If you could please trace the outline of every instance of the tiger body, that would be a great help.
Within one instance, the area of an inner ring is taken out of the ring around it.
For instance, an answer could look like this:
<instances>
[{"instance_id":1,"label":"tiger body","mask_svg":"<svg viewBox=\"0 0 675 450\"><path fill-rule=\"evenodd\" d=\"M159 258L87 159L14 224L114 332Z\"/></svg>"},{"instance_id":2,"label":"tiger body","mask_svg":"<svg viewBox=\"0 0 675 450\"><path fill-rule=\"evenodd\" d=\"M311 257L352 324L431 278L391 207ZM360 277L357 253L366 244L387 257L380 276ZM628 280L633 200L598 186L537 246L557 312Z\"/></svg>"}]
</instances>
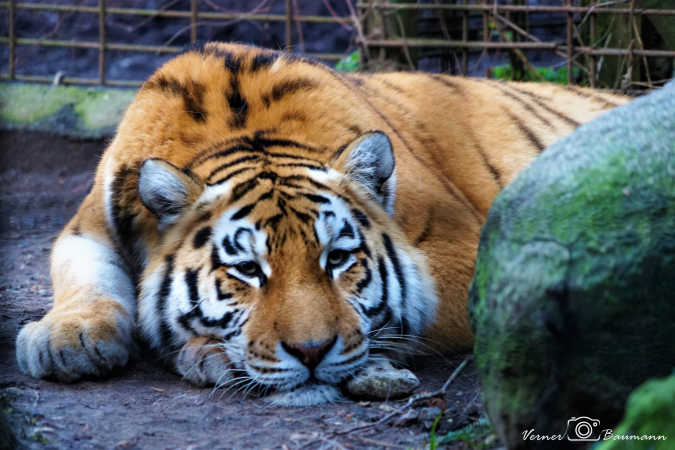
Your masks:
<instances>
[{"instance_id":1,"label":"tiger body","mask_svg":"<svg viewBox=\"0 0 675 450\"><path fill-rule=\"evenodd\" d=\"M126 363L134 347L132 333L137 328L148 344L180 374L194 383L225 385L240 370L253 383L287 393L286 404L309 404L338 398L334 386L371 362L371 352L387 347L387 338L422 336L441 350L466 350L473 344L466 313L466 292L472 276L480 229L494 196L549 144L611 107L624 103L624 98L585 89L539 84L519 84L418 73L341 75L320 64L297 57L241 45L213 43L170 60L142 86L100 162L92 190L54 245L51 264L55 306L42 320L24 326L16 342L20 368L36 377L53 376L63 380L102 375Z\"/></svg>"}]
</instances>

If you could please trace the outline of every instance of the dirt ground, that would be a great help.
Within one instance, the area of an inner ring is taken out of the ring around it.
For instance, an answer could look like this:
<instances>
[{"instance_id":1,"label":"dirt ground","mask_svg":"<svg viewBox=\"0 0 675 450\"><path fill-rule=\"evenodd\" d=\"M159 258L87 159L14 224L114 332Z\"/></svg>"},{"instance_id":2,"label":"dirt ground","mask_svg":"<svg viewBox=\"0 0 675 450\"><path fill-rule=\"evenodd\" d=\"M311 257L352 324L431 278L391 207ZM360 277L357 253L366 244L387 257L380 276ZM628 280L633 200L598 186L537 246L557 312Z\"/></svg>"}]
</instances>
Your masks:
<instances>
[{"instance_id":1,"label":"dirt ground","mask_svg":"<svg viewBox=\"0 0 675 450\"><path fill-rule=\"evenodd\" d=\"M475 369L471 361L454 381L443 399L425 400L378 426L348 433L351 428L375 422L402 405L403 401L373 402L349 402L300 408L271 407L260 399L194 387L149 361L137 361L107 379L65 384L33 379L19 372L14 355L15 336L22 324L41 318L50 306L52 293L48 273L48 256L53 239L71 216L90 187L95 166L104 146L102 141L74 141L43 134L16 132L0 132L0 409L5 411L21 448L182 448L199 449L244 448L421 448L428 446L432 421L442 412L436 431L437 436L475 422L482 413ZM437 390L466 355L422 358L411 367L423 383L417 392ZM468 448L469 444L460 441L449 448Z\"/></svg>"}]
</instances>

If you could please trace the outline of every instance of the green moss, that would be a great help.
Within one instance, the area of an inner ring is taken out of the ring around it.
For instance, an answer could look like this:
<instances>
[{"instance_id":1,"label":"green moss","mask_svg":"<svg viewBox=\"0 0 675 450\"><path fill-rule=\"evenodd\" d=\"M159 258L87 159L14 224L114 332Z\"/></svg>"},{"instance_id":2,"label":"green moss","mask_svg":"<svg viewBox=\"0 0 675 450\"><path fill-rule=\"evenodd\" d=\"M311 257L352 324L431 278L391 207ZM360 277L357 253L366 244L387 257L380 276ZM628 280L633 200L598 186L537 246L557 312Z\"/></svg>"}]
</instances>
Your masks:
<instances>
[{"instance_id":1,"label":"green moss","mask_svg":"<svg viewBox=\"0 0 675 450\"><path fill-rule=\"evenodd\" d=\"M613 438L607 439L599 446L597 450L621 450L636 449L664 450L673 448L675 437L675 374L667 378L648 381L636 389L630 396L628 400L624 419L612 433ZM618 439L630 436L644 436L651 437L664 436L666 440L638 440Z\"/></svg>"},{"instance_id":2,"label":"green moss","mask_svg":"<svg viewBox=\"0 0 675 450\"><path fill-rule=\"evenodd\" d=\"M46 131L79 137L96 137L111 136L124 111L133 99L136 91L125 89L108 89L16 83L1 83L0 88L0 128L9 129L24 129Z\"/></svg>"}]
</instances>

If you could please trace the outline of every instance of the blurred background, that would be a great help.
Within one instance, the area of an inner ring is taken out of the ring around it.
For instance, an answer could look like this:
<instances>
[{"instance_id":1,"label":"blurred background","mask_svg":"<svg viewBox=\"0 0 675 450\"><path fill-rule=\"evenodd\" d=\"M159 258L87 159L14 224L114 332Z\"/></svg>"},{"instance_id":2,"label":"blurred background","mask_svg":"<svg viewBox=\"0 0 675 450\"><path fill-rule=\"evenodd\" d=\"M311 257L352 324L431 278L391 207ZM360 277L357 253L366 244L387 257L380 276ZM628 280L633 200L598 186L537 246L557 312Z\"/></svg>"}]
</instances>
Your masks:
<instances>
[{"instance_id":1,"label":"blurred background","mask_svg":"<svg viewBox=\"0 0 675 450\"><path fill-rule=\"evenodd\" d=\"M16 1L0 1L0 76L5 80L122 86L137 86L162 63L192 43L213 40L243 42L276 49L287 49L312 56L343 71L418 70L498 78L569 83L614 89L633 94L662 85L673 76L675 53L675 0L422 0L405 2L396 0L43 0Z\"/></svg>"}]
</instances>

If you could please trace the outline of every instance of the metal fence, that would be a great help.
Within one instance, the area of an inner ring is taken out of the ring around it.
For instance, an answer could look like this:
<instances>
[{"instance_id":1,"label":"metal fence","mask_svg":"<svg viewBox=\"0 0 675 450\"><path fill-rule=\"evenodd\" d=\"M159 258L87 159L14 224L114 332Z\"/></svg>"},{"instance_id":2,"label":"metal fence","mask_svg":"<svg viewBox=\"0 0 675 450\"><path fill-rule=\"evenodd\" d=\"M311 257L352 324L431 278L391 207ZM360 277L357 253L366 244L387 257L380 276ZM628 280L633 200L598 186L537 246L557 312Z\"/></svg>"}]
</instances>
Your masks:
<instances>
[{"instance_id":1,"label":"metal fence","mask_svg":"<svg viewBox=\"0 0 675 450\"><path fill-rule=\"evenodd\" d=\"M107 18L112 16L158 18L190 21L184 30L192 43L200 39L200 25L210 21L241 21L284 24L283 40L287 49L296 49L293 30L305 24L324 23L349 28L355 42L361 50L362 68L370 63L399 57L409 69L418 69L413 53L429 49L452 54L460 61L458 73L467 74L470 55L492 51L506 51L528 70L533 68L526 55L529 51L547 51L564 58L569 83L575 83L574 69L581 69L585 75L584 80L593 86L597 85L599 64L606 56L623 58L621 68L628 74L629 82L617 87L653 87L664 81L651 79L648 58L670 58L671 64L675 54L674 48L647 48L641 38L640 21L645 17L667 18L675 29L675 9L640 9L640 0L588 1L561 0L558 5L532 5L530 1L466 0L447 1L433 0L406 3L392 0L344 0L348 7L349 15L299 15L298 0L284 0L285 12L281 14L253 12L229 12L205 10L204 3L215 4L216 0L189 0L189 9L152 9L115 7L112 1L94 0L88 5L65 1L19 2L11 0L0 2L0 12L5 10L7 18L7 32L0 32L0 44L8 47L7 71L0 74L1 79L52 83L54 76L17 72L16 55L19 46L36 46L45 48L73 48L98 51L98 77L62 77L59 81L65 83L124 86L137 86L142 80L114 79L106 75L106 65L114 51L162 54L177 54L185 47L163 43L144 45L127 42L111 42L107 32ZM16 18L18 11L44 11L85 14L98 21L98 40L51 39L40 36L18 36ZM564 35L546 42L529 31L529 17L537 14L557 15L564 23ZM606 46L609 40L600 35L597 22L603 16L622 17L627 41L623 47ZM438 35L419 36L415 27L407 26L405 22L420 15L433 16L439 24ZM343 57L344 53L307 53L317 58L333 62ZM646 83L630 74L631 68L646 75ZM331 1L323 0L329 11Z\"/></svg>"}]
</instances>

